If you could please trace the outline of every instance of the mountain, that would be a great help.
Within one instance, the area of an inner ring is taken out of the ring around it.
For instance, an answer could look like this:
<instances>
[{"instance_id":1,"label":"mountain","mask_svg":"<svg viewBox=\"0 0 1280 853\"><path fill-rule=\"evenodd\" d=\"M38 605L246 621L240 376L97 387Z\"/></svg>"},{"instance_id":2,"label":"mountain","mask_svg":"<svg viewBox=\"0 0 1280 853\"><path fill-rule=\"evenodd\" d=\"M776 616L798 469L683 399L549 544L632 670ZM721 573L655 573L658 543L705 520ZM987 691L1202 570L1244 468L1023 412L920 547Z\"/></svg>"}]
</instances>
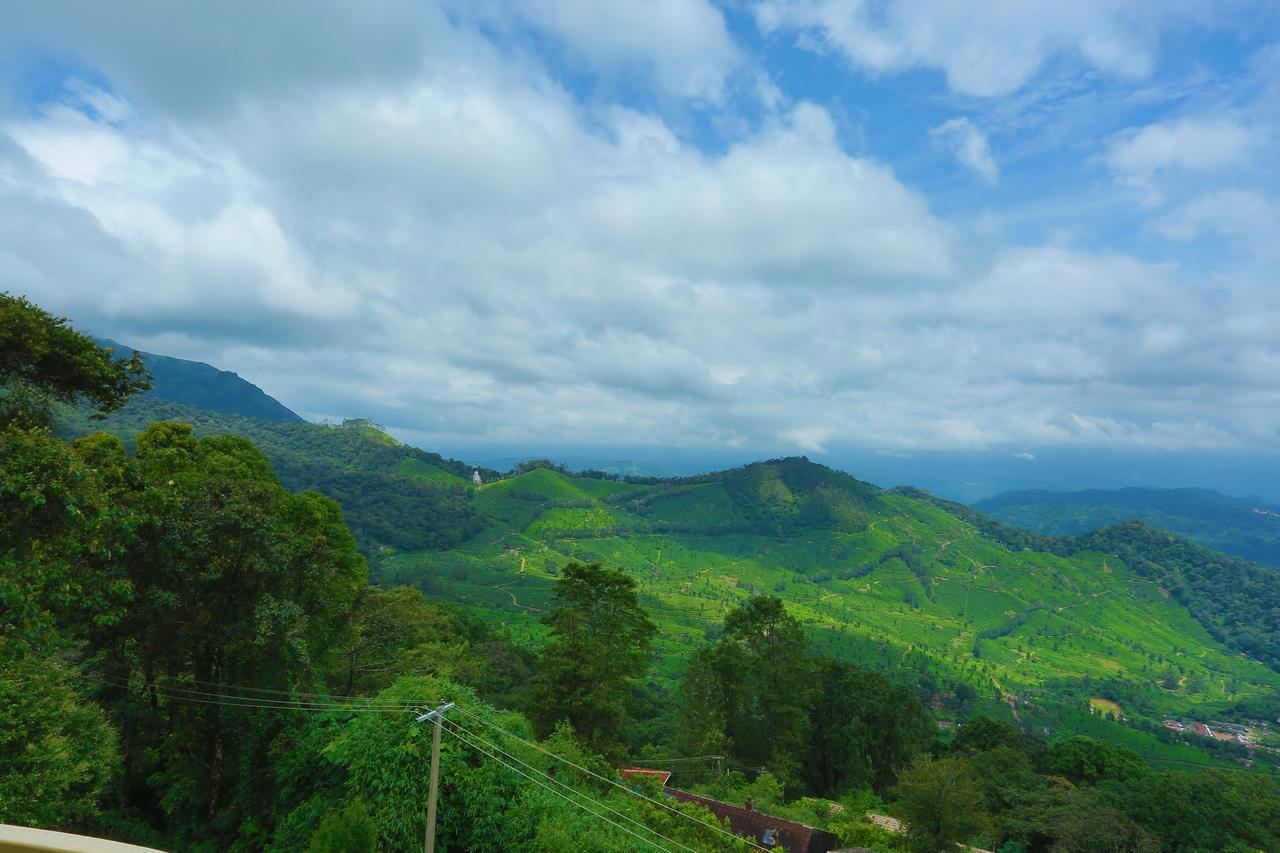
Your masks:
<instances>
[{"instance_id":1,"label":"mountain","mask_svg":"<svg viewBox=\"0 0 1280 853\"><path fill-rule=\"evenodd\" d=\"M285 423L218 412L148 397L138 397L104 419L94 419L86 409L63 408L59 414L59 430L66 436L81 436L103 429L130 442L154 421L167 420L193 424L196 435L229 434L251 439L267 456L282 484L292 491L315 489L339 501L349 527L363 550L445 548L459 544L482 529L485 523L472 506L471 466L402 444L366 420L350 420L336 426L297 422ZM500 476L495 470L480 469L486 480Z\"/></svg>"},{"instance_id":2,"label":"mountain","mask_svg":"<svg viewBox=\"0 0 1280 853\"><path fill-rule=\"evenodd\" d=\"M232 372L221 370L208 364L149 353L141 352L146 365L152 374L152 389L141 396L155 400L183 404L211 412L234 415L279 423L297 423L305 420L261 389ZM109 339L99 339L99 343L122 353L130 352L131 348Z\"/></svg>"},{"instance_id":3,"label":"mountain","mask_svg":"<svg viewBox=\"0 0 1280 853\"><path fill-rule=\"evenodd\" d=\"M798 457L689 478L635 482L537 468L481 486L473 501L485 527L479 534L449 549L394 554L374 559L373 572L382 582L417 584L432 596L465 604L532 642L545 630L538 620L550 607L549 593L559 568L568 560L599 561L623 567L639 580L643 602L662 627L653 690L660 698L670 690L687 659L727 611L754 593L777 594L804 624L816 649L878 669L910 684L942 715L1001 710L1029 727L1102 734L1168 761L1206 761L1200 751L1161 741L1163 715L1225 716L1241 703L1280 691L1280 586L1270 570L1217 554L1184 539L1140 524L1121 525L1073 540L1017 531L968 509L910 489L885 490ZM1096 701L1118 704L1129 724L1106 721L1086 710Z\"/></svg>"},{"instance_id":4,"label":"mountain","mask_svg":"<svg viewBox=\"0 0 1280 853\"><path fill-rule=\"evenodd\" d=\"M1054 535L1076 535L1133 519L1186 536L1210 548L1252 561L1280 567L1280 506L1265 503L1258 499L1234 497L1204 489L1159 489L1126 488L1117 490L1094 490L1062 493L1045 491L1008 492L973 504L973 508L1006 524L1036 532Z\"/></svg>"},{"instance_id":5,"label":"mountain","mask_svg":"<svg viewBox=\"0 0 1280 853\"><path fill-rule=\"evenodd\" d=\"M547 463L525 464L509 475L482 469L483 486L470 483L470 466L401 444L365 420L339 426L270 422L142 397L102 422L81 411L65 412L63 431L76 435L105 427L129 440L155 419L190 421L198 433L240 434L260 445L288 489L315 488L336 498L371 563L372 578L384 584L413 583L435 599L464 605L487 621L504 625L515 642L536 647L545 633L551 586L567 561L599 561L624 568L638 580L643 602L662 630L644 700L666 708L689 655L706 642L727 612L755 593L777 594L803 623L815 650L863 664L910 685L941 717L997 712L1036 732L1093 734L1129 745L1156 761L1207 764L1233 746L1206 741L1194 747L1165 732L1163 716L1214 719L1280 715L1280 587L1273 572L1135 521L1071 538L1018 530L964 506L909 488L886 490L800 457L770 460L700 476L665 479L573 474ZM1106 707L1126 721L1105 720L1094 708Z\"/></svg>"}]
</instances>

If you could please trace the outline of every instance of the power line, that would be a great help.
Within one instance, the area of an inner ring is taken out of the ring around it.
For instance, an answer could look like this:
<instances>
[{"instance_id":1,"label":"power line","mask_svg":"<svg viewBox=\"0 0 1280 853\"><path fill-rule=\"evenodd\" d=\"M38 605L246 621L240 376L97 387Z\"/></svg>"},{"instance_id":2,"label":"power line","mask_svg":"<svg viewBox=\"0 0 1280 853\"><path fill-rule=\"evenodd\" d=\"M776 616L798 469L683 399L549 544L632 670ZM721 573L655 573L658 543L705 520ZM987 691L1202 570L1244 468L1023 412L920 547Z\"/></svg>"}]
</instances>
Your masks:
<instances>
[{"instance_id":1,"label":"power line","mask_svg":"<svg viewBox=\"0 0 1280 853\"><path fill-rule=\"evenodd\" d=\"M725 758L724 756L714 755L709 756L705 756L681 758L661 759L643 759L644 764L665 764L695 762L701 762L709 760L720 760Z\"/></svg>"},{"instance_id":2,"label":"power line","mask_svg":"<svg viewBox=\"0 0 1280 853\"><path fill-rule=\"evenodd\" d=\"M591 798L586 794L574 788L504 750L500 747L474 733L455 721L449 720L444 720L446 726L452 726L474 739L533 772L553 782L566 790L590 800L595 804L625 820L650 832L668 842L690 853L697 853L692 849L679 842L665 836L643 823L628 815Z\"/></svg>"},{"instance_id":3,"label":"power line","mask_svg":"<svg viewBox=\"0 0 1280 853\"><path fill-rule=\"evenodd\" d=\"M418 701L398 700L380 700L372 697L304 692L300 691L250 687L239 685L229 685L219 682L206 681L194 678L163 675L158 678L216 687L225 687L243 692L271 694L289 697L303 697L325 702L360 702L373 705L401 707L420 706L427 700Z\"/></svg>"},{"instance_id":4,"label":"power line","mask_svg":"<svg viewBox=\"0 0 1280 853\"><path fill-rule=\"evenodd\" d=\"M150 686L163 698L206 705L263 710L327 713L417 713L433 704L429 702L394 701L382 704L359 697L331 697L351 700L351 704L301 699L306 704L298 704L289 700L264 697L248 697L154 684ZM457 711L498 732L612 786L702 826L760 850L768 850L751 839L733 834L722 827L697 818L571 761L533 742L523 738L461 707L455 706ZM148 694L148 688L81 674L81 679L102 685L143 694ZM262 688L246 688L230 684L231 689L271 693L298 698L309 695L322 697L327 694L307 694ZM190 678L192 682L210 685L215 683ZM503 752L516 761L521 761Z\"/></svg>"},{"instance_id":5,"label":"power line","mask_svg":"<svg viewBox=\"0 0 1280 853\"><path fill-rule=\"evenodd\" d=\"M709 823L652 798L642 793L603 776L587 768L581 766L537 744L512 733L459 706L454 706L457 711L509 737L591 776L689 820L733 838L737 841L744 841L755 848L768 851L767 849L751 840L736 835L715 824Z\"/></svg>"},{"instance_id":6,"label":"power line","mask_svg":"<svg viewBox=\"0 0 1280 853\"><path fill-rule=\"evenodd\" d=\"M172 692L173 688L157 686L157 692L166 699L208 705L284 711L329 713L335 711L359 711L376 713L417 712L405 707L385 708L364 708L345 706L311 707L275 700L266 700L277 704L267 704L261 701L240 701L241 697L191 690ZM470 737L488 745L515 761L604 809L649 831L679 848L694 853L694 850L649 828L642 823L595 800L533 767L452 721L446 721L448 725L455 726ZM541 785L576 806L662 850L666 849L582 805L475 745L467 741L469 745L483 752L498 763ZM87 680L108 686L145 694L148 688L83 677ZM460 733L449 731L460 739L466 741Z\"/></svg>"},{"instance_id":7,"label":"power line","mask_svg":"<svg viewBox=\"0 0 1280 853\"><path fill-rule=\"evenodd\" d=\"M601 814L592 810L583 804L565 795L536 778L525 773L518 768L503 761L483 748L470 741L464 736L452 730L448 730L450 734L488 757L496 763L501 765L542 787L564 800L649 845L661 850L666 850L661 845L613 821Z\"/></svg>"},{"instance_id":8,"label":"power line","mask_svg":"<svg viewBox=\"0 0 1280 853\"><path fill-rule=\"evenodd\" d=\"M392 705L323 703L303 700L301 704L285 700L246 697L153 684L151 688L83 675L81 679L101 685L147 695L152 687L159 696L168 699L211 705L256 709L329 713L334 712L410 713L429 704L425 702Z\"/></svg>"}]
</instances>

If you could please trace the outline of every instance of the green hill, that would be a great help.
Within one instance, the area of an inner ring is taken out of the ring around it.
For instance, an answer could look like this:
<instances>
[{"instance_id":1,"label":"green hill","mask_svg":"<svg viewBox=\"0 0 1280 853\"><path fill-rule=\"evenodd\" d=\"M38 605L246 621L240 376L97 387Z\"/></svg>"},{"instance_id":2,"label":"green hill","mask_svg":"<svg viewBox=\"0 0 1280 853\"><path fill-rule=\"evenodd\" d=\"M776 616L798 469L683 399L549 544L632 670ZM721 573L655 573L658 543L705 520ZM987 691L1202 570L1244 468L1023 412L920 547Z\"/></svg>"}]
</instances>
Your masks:
<instances>
[{"instance_id":1,"label":"green hill","mask_svg":"<svg viewBox=\"0 0 1280 853\"><path fill-rule=\"evenodd\" d=\"M152 388L141 396L149 399L183 404L208 411L282 423L303 422L302 418L258 387L232 372L221 370L208 364L149 353L142 352L143 359L152 376ZM132 349L109 339L100 339L99 343L125 354Z\"/></svg>"},{"instance_id":2,"label":"green hill","mask_svg":"<svg viewBox=\"0 0 1280 853\"><path fill-rule=\"evenodd\" d=\"M540 468L479 488L474 505L486 524L482 533L450 549L391 555L374 562L383 581L416 583L432 595L467 604L536 643L551 584L565 560L598 560L624 567L638 579L646 606L663 627L652 690L669 690L688 656L726 612L753 593L777 593L803 622L816 649L877 668L913 685L939 714L961 716L979 708L1014 713L1024 726L1103 734L1170 761L1209 761L1199 749L1161 741L1162 715L1222 716L1241 702L1275 695L1280 686L1274 637L1280 594L1268 570L1224 557L1162 532L1131 524L1073 541L1019 533L962 507L901 490L885 491L799 457L692 478L640 483L579 477ZM1097 698L1117 704L1129 719L1125 725L1096 717Z\"/></svg>"},{"instance_id":3,"label":"green hill","mask_svg":"<svg viewBox=\"0 0 1280 853\"><path fill-rule=\"evenodd\" d=\"M1062 493L1043 491L1008 492L974 504L973 508L1012 526L1052 535L1076 535L1133 519L1189 537L1206 546L1230 555L1280 568L1280 507L1252 498L1239 498L1204 489L1156 489L1126 488L1118 490L1096 490Z\"/></svg>"},{"instance_id":4,"label":"green hill","mask_svg":"<svg viewBox=\"0 0 1280 853\"><path fill-rule=\"evenodd\" d=\"M485 521L474 508L470 466L401 443L366 420L350 420L337 427L301 422L284 423L210 411L181 404L141 396L104 420L91 419L87 411L67 408L60 411L60 429L64 434L78 436L105 429L131 442L151 421L170 420L194 424L197 435L232 434L251 438L266 454L282 484L292 491L315 489L339 501L348 524L364 551L389 547L412 550L454 547L484 528ZM499 472L483 470L484 477L494 479Z\"/></svg>"},{"instance_id":5,"label":"green hill","mask_svg":"<svg viewBox=\"0 0 1280 853\"><path fill-rule=\"evenodd\" d=\"M315 488L337 499L381 582L415 584L434 597L463 604L533 647L541 643L551 584L567 560L601 561L622 567L638 579L644 602L663 630L648 691L657 702L669 696L688 658L726 613L754 593L776 593L803 623L817 651L873 667L910 686L942 717L999 712L1031 730L1099 734L1169 762L1210 763L1216 742L1175 743L1160 723L1163 715L1209 719L1249 713L1275 716L1280 680L1280 587L1270 571L1135 522L1068 539L1018 530L961 505L912 489L885 490L801 458L778 459L691 478L628 481L569 473L542 465L522 466L514 477L483 470L484 486L472 486L469 466L400 444L365 420L335 426L261 421L142 398L101 423L80 412L65 412L64 429L76 435L104 427L129 439L154 419L191 421L199 433L235 432L259 443L288 489ZM1096 709L1119 707L1126 722L1104 720Z\"/></svg>"}]
</instances>

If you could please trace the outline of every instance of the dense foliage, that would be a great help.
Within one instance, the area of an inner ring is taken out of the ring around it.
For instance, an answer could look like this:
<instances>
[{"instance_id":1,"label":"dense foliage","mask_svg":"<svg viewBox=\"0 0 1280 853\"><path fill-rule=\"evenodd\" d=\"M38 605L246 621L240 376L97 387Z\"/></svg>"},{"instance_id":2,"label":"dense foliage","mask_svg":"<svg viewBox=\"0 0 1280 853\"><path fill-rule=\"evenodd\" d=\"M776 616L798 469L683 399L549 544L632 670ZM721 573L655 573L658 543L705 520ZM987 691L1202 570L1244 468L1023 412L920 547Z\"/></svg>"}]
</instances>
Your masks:
<instances>
[{"instance_id":1,"label":"dense foliage","mask_svg":"<svg viewBox=\"0 0 1280 853\"><path fill-rule=\"evenodd\" d=\"M150 423L161 420L193 424L197 435L235 435L249 439L266 455L284 487L294 490L314 489L340 502L350 528L364 550L386 545L401 549L446 548L461 543L484 527L471 504L470 467L402 444L365 421L351 421L337 427L306 423L279 423L217 413L153 399L137 399L101 423L91 420L84 411L62 409L59 420L64 435L84 435L101 428L132 442ZM484 471L486 477L496 477L496 472Z\"/></svg>"},{"instance_id":2,"label":"dense foliage","mask_svg":"<svg viewBox=\"0 0 1280 853\"><path fill-rule=\"evenodd\" d=\"M553 596L557 606L546 619L551 635L541 658L530 705L532 718L544 737L563 721L571 725L591 748L604 752L613 748L626 720L626 707L632 681L647 670L654 626L638 603L634 580L621 571L594 564L569 563L562 571Z\"/></svg>"},{"instance_id":3,"label":"dense foliage","mask_svg":"<svg viewBox=\"0 0 1280 853\"><path fill-rule=\"evenodd\" d=\"M685 754L721 753L738 766L767 768L788 790L832 797L868 787L883 793L895 779L899 769L932 742L937 728L911 692L852 664L810 656L802 627L775 596L757 596L727 615L720 639L693 655L682 685L680 743Z\"/></svg>"},{"instance_id":4,"label":"dense foliage","mask_svg":"<svg viewBox=\"0 0 1280 853\"><path fill-rule=\"evenodd\" d=\"M9 422L19 417L28 423L48 424L52 402L70 403L82 400L99 413L114 411L124 404L130 395L150 387L149 376L139 353L135 352L127 358L114 359L112 353L99 347L91 338L71 328L66 319L54 316L23 298L0 292L0 421Z\"/></svg>"},{"instance_id":5,"label":"dense foliage","mask_svg":"<svg viewBox=\"0 0 1280 853\"><path fill-rule=\"evenodd\" d=\"M1071 541L1072 551L1093 551L1117 556L1132 570L1169 590L1213 636L1232 648L1245 652L1274 668L1280 668L1280 576L1273 570L1217 553L1182 537L1153 528L1139 521L1130 521L1081 536Z\"/></svg>"}]
</instances>

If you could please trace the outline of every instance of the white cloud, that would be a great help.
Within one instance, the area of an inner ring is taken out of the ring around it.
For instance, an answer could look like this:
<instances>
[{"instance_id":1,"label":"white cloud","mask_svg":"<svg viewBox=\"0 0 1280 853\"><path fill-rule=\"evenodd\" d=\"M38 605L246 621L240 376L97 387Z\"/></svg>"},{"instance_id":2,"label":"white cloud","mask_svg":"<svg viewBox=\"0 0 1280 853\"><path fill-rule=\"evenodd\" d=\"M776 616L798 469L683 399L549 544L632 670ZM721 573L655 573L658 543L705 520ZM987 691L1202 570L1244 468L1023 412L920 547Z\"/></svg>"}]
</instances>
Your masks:
<instances>
[{"instance_id":1,"label":"white cloud","mask_svg":"<svg viewBox=\"0 0 1280 853\"><path fill-rule=\"evenodd\" d=\"M515 15L558 40L596 72L614 76L639 70L649 75L661 90L679 97L701 99L715 103L723 99L727 79L741 64L742 56L729 33L722 11L706 0L544 0L518 0L514 3L458 3L456 8L462 15L475 15L498 27Z\"/></svg>"},{"instance_id":2,"label":"white cloud","mask_svg":"<svg viewBox=\"0 0 1280 853\"><path fill-rule=\"evenodd\" d=\"M783 430L779 437L785 442L801 450L820 454L826 452L826 444L831 440L831 430L821 427L806 426Z\"/></svg>"},{"instance_id":3,"label":"white cloud","mask_svg":"<svg viewBox=\"0 0 1280 853\"><path fill-rule=\"evenodd\" d=\"M249 33L244 68L201 82L197 104L173 104L162 57L173 52L107 21L97 31L72 25L67 47L108 76L113 92L83 86L41 109L0 118L0 278L80 323L129 343L234 368L306 414L371 416L437 447L493 441L833 451L848 444L908 453L916 448L1103 444L1130 447L1224 446L1280 428L1280 351L1273 336L1280 319L1266 276L1222 276L1209 287L1174 264L1061 246L1003 245L1000 229L942 216L883 161L845 149L830 110L765 87L766 115L715 149L699 148L673 119L568 92L525 53L507 54L474 30L431 14L413 34L353 24L360 50L337 55L331 69L287 39L276 57ZM1216 216L1209 201L1162 226L1179 235L1199 234ZM192 61L206 72L221 69L218 50L201 42ZM961 145L957 154L982 174L982 148ZM303 18L322 47L332 23ZM208 19L210 41L235 41Z\"/></svg>"},{"instance_id":4,"label":"white cloud","mask_svg":"<svg viewBox=\"0 0 1280 853\"><path fill-rule=\"evenodd\" d=\"M991 153L987 137L967 117L956 117L930 129L930 134L936 142L946 147L960 163L973 170L987 182L993 184L999 180L999 169Z\"/></svg>"},{"instance_id":5,"label":"white cloud","mask_svg":"<svg viewBox=\"0 0 1280 853\"><path fill-rule=\"evenodd\" d=\"M1189 240L1207 234L1223 237L1264 258L1276 258L1280 253L1276 238L1280 231L1280 201L1264 192L1251 189L1226 188L1206 192L1168 212L1154 223L1154 228L1166 237L1176 240Z\"/></svg>"},{"instance_id":6,"label":"white cloud","mask_svg":"<svg viewBox=\"0 0 1280 853\"><path fill-rule=\"evenodd\" d=\"M942 69L952 90L969 95L993 96L1011 93L1027 83L1050 59L1060 56L1078 57L1091 67L1125 78L1139 78L1148 74L1154 65L1158 35L1167 18L1207 15L1211 3L1188 0L1138 5L1127 0L1083 0L1069 4L1050 0L892 0L882 3L865 0L758 0L753 7L758 26L766 33L798 32L816 46L835 51L857 67L872 73L894 73L916 68Z\"/></svg>"},{"instance_id":7,"label":"white cloud","mask_svg":"<svg viewBox=\"0 0 1280 853\"><path fill-rule=\"evenodd\" d=\"M1156 123L1128 130L1111 140L1106 157L1107 164L1119 180L1141 186L1149 186L1155 175L1172 170L1213 172L1244 164L1261 142L1260 134L1232 118L1189 117L1170 122Z\"/></svg>"}]
</instances>

